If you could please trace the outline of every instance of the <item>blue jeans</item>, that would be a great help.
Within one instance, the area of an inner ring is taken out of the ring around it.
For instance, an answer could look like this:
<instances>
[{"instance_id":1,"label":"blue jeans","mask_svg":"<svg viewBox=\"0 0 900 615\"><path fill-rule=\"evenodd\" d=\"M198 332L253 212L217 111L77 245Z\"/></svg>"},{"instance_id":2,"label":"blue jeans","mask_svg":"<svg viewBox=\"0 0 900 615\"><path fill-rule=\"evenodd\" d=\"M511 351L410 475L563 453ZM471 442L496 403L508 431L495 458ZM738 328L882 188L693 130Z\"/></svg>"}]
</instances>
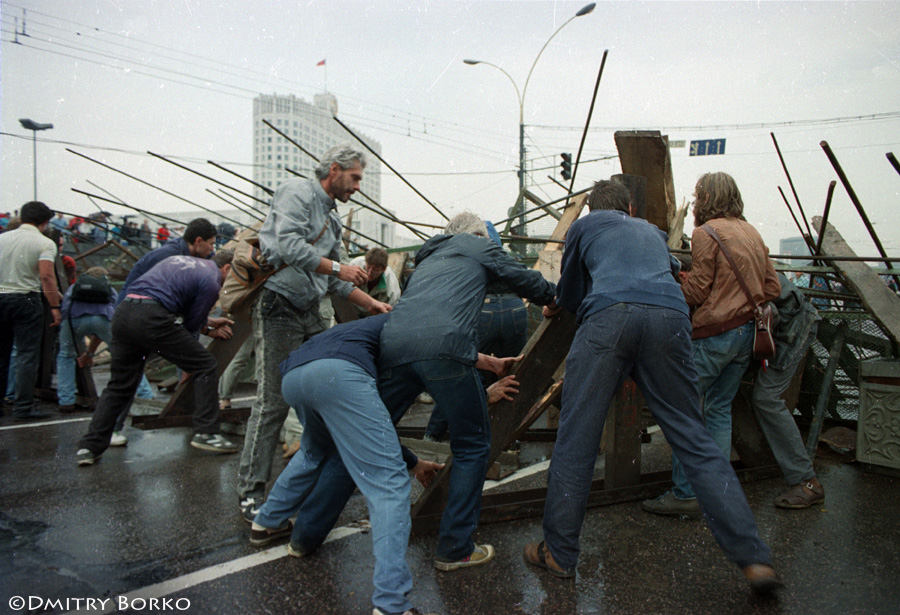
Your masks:
<instances>
[{"instance_id":1,"label":"blue jeans","mask_svg":"<svg viewBox=\"0 0 900 615\"><path fill-rule=\"evenodd\" d=\"M366 499L370 515L375 563L373 605L385 612L402 612L412 607L405 596L412 588L412 576L405 560L411 524L410 519L409 478L391 418L379 395L375 379L354 363L338 359L321 359L295 368L282 378L282 391L285 401L297 410L305 427L301 440L301 448L278 478L254 522L269 528L279 528L293 513L303 501L311 497L325 469L333 470L335 457L341 459Z\"/></svg>"},{"instance_id":2,"label":"blue jeans","mask_svg":"<svg viewBox=\"0 0 900 615\"><path fill-rule=\"evenodd\" d=\"M706 428L722 452L730 459L732 422L731 405L740 385L741 379L750 364L755 323L751 322L718 335L693 341L693 359L698 375L698 389L700 396L704 396L703 411ZM673 494L680 499L691 499L696 497L685 475L683 465L673 453Z\"/></svg>"},{"instance_id":3,"label":"blue jeans","mask_svg":"<svg viewBox=\"0 0 900 615\"><path fill-rule=\"evenodd\" d=\"M60 405L74 405L76 400L76 359L78 354L74 341L94 334L109 345L112 339L110 331L110 322L104 315L85 315L76 318L64 319L60 325L59 342L59 352L57 356L57 392Z\"/></svg>"},{"instance_id":4,"label":"blue jeans","mask_svg":"<svg viewBox=\"0 0 900 615\"><path fill-rule=\"evenodd\" d=\"M256 355L257 396L252 405L238 471L237 491L241 499L252 498L259 502L263 500L267 482L270 478L280 431L290 410L289 406L282 396L282 380L278 365L283 361L308 338L327 329L327 325L319 314L318 306L305 312L298 309L279 293L265 288L255 303L252 312L254 346Z\"/></svg>"},{"instance_id":5,"label":"blue jeans","mask_svg":"<svg viewBox=\"0 0 900 615\"><path fill-rule=\"evenodd\" d=\"M7 385L5 392L5 397L7 398L14 399L15 395L15 385L16 363L17 351L14 344L9 357L9 367L7 372L8 376Z\"/></svg>"},{"instance_id":6,"label":"blue jeans","mask_svg":"<svg viewBox=\"0 0 900 615\"><path fill-rule=\"evenodd\" d=\"M454 561L470 556L475 546L472 536L477 527L480 516L482 492L490 454L491 432L484 388L476 368L451 359L433 359L413 362L381 371L379 386L385 406L391 410L393 421L397 422L424 387L445 413L449 423L451 453L453 458L450 474L448 502L442 516L436 553L438 558Z\"/></svg>"},{"instance_id":7,"label":"blue jeans","mask_svg":"<svg viewBox=\"0 0 900 615\"><path fill-rule=\"evenodd\" d=\"M490 294L486 298L481 310L477 330L479 352L500 357L517 356L524 347L527 341L528 312L522 300L516 294ZM435 405L426 430L427 434L438 440L447 432L447 420L439 406ZM492 372L486 376L482 372L482 379L487 386L497 379Z\"/></svg>"},{"instance_id":8,"label":"blue jeans","mask_svg":"<svg viewBox=\"0 0 900 615\"><path fill-rule=\"evenodd\" d=\"M543 524L545 542L557 563L568 570L575 567L579 553L579 539L603 428L611 402L628 376L633 378L672 448L682 461L713 535L727 556L741 567L754 563L770 564L769 548L760 540L754 518L732 467L703 426L696 383L697 376L691 354L689 318L679 311L660 307L619 303L591 315L579 326L567 358L558 435L548 475L548 485Z\"/></svg>"},{"instance_id":9,"label":"blue jeans","mask_svg":"<svg viewBox=\"0 0 900 615\"><path fill-rule=\"evenodd\" d=\"M44 316L41 295L38 291L28 293L0 293L0 391L6 391L10 372L10 357L14 344L17 351L15 375L15 398L12 409L14 416L27 417L34 409L34 391L39 368L41 341L44 329Z\"/></svg>"},{"instance_id":10,"label":"blue jeans","mask_svg":"<svg viewBox=\"0 0 900 615\"><path fill-rule=\"evenodd\" d=\"M59 352L57 356L57 389L59 405L74 405L76 401L76 367L77 349L73 340L82 338L89 335L96 335L109 346L112 340L111 323L104 315L85 315L70 320L65 318L60 326L59 343ZM146 375L142 375L135 397L146 399L152 399L154 395ZM119 415L115 424L114 431L121 431L124 427L131 405L130 401ZM73 338L73 328L75 333L75 338Z\"/></svg>"}]
</instances>

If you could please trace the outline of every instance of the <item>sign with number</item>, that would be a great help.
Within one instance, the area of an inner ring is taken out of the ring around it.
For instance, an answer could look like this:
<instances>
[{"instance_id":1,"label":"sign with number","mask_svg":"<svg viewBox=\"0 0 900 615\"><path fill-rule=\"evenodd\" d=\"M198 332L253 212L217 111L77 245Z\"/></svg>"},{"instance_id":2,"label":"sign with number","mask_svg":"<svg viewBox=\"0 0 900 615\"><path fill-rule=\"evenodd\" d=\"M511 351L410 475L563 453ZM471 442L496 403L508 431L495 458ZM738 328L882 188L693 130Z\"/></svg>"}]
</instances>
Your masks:
<instances>
[{"instance_id":1,"label":"sign with number","mask_svg":"<svg viewBox=\"0 0 900 615\"><path fill-rule=\"evenodd\" d=\"M725 138L721 139L703 140L695 141L691 141L690 151L689 156L718 155L725 153Z\"/></svg>"}]
</instances>

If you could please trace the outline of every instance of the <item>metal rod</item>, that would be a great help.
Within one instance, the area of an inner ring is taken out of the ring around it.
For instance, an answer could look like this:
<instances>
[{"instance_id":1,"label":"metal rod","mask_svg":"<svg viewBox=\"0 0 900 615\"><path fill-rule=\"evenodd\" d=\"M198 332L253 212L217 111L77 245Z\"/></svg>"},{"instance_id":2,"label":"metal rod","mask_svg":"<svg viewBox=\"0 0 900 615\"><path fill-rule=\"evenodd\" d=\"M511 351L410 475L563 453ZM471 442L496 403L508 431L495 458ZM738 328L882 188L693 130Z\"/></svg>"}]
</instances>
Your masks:
<instances>
[{"instance_id":1,"label":"metal rod","mask_svg":"<svg viewBox=\"0 0 900 615\"><path fill-rule=\"evenodd\" d=\"M601 63L595 85L587 119L578 151L575 163L572 169L572 175L568 192L571 194L574 188L574 184L585 141L588 133L599 87L608 53L608 48L603 54Z\"/></svg>"},{"instance_id":2,"label":"metal rod","mask_svg":"<svg viewBox=\"0 0 900 615\"><path fill-rule=\"evenodd\" d=\"M788 181L799 210L801 216L806 226L808 235L812 237L813 233L801 204L793 182L783 157L775 136L773 132L769 132L775 146L776 151Z\"/></svg>"},{"instance_id":3,"label":"metal rod","mask_svg":"<svg viewBox=\"0 0 900 615\"><path fill-rule=\"evenodd\" d=\"M86 196L90 198L95 198L99 200L119 205L147 215L153 215L173 223L181 225L186 225L186 223L160 214L155 214L128 204L124 202L89 193L75 188L71 188L72 191Z\"/></svg>"},{"instance_id":4,"label":"metal rod","mask_svg":"<svg viewBox=\"0 0 900 615\"><path fill-rule=\"evenodd\" d=\"M450 219L433 203L418 190L395 169L388 163L374 150L339 119L335 116L332 118L356 139L360 143L380 161L392 171L418 195L424 200L440 215L446 220Z\"/></svg>"},{"instance_id":5,"label":"metal rod","mask_svg":"<svg viewBox=\"0 0 900 615\"><path fill-rule=\"evenodd\" d=\"M235 196L229 193L223 188L218 189L222 196L227 197L231 200L229 202L237 205L240 210L240 206L249 207L248 203L245 203ZM266 216L264 213L262 218L256 218L259 219L264 220ZM248 211L248 215L252 215Z\"/></svg>"},{"instance_id":6,"label":"metal rod","mask_svg":"<svg viewBox=\"0 0 900 615\"><path fill-rule=\"evenodd\" d=\"M169 159L164 156L155 153L151 151L147 151L147 154L162 160L182 169L195 174L203 178L228 188L240 194L264 204L269 205L265 201L235 188L216 179Z\"/></svg>"},{"instance_id":7,"label":"metal rod","mask_svg":"<svg viewBox=\"0 0 900 615\"><path fill-rule=\"evenodd\" d=\"M274 193L271 189L250 179L211 160L206 161L212 165L237 177L246 181L259 188L271 196Z\"/></svg>"},{"instance_id":8,"label":"metal rod","mask_svg":"<svg viewBox=\"0 0 900 615\"><path fill-rule=\"evenodd\" d=\"M856 208L880 254L884 257L888 256L882 244L861 203L842 168L827 142L823 140L820 144L829 160L837 173L848 194L852 202ZM900 276L892 276L899 288L900 286Z\"/></svg>"},{"instance_id":9,"label":"metal rod","mask_svg":"<svg viewBox=\"0 0 900 615\"><path fill-rule=\"evenodd\" d=\"M342 224L342 227L347 230L358 235L363 238L368 240L384 248L388 247L383 243L362 233L355 229L353 229L347 226ZM363 246L357 242L354 242L361 247Z\"/></svg>"},{"instance_id":10,"label":"metal rod","mask_svg":"<svg viewBox=\"0 0 900 615\"><path fill-rule=\"evenodd\" d=\"M900 163L891 151L885 155L887 158L899 175L900 173Z\"/></svg>"},{"instance_id":11,"label":"metal rod","mask_svg":"<svg viewBox=\"0 0 900 615\"><path fill-rule=\"evenodd\" d=\"M230 221L235 223L240 227L245 227L243 223L232 219L211 210L185 198L164 189L106 164L96 160L88 156L75 151L66 147L66 151L77 155L99 165L114 171L175 198ZM75 192L82 192L77 190L73 189ZM100 199L108 201L110 199ZM129 207L136 209L132 206Z\"/></svg>"},{"instance_id":12,"label":"metal rod","mask_svg":"<svg viewBox=\"0 0 900 615\"><path fill-rule=\"evenodd\" d=\"M572 197L588 192L593 189L593 186L571 193L557 199L550 201L539 207L522 212L523 215L541 210L548 206L565 201L566 201ZM515 216L492 222L496 226L497 226L518 216L519 214ZM548 215L545 210L543 215L535 219Z\"/></svg>"},{"instance_id":13,"label":"metal rod","mask_svg":"<svg viewBox=\"0 0 900 615\"><path fill-rule=\"evenodd\" d=\"M121 198L95 183L90 180L84 180L90 185L100 190L117 201L121 204L127 206ZM146 215L157 224L160 224L159 219L164 219L154 214L145 213L144 215ZM102 208L94 201L92 197L88 197L88 200L98 208L102 212L103 212ZM172 231L172 234L181 237Z\"/></svg>"},{"instance_id":14,"label":"metal rod","mask_svg":"<svg viewBox=\"0 0 900 615\"><path fill-rule=\"evenodd\" d=\"M263 221L265 219L254 215L249 212L244 210L237 206L234 202L227 200L222 196L207 187L205 190L214 196L218 198L232 207L233 207L242 213L249 215L255 219L259 221Z\"/></svg>"},{"instance_id":15,"label":"metal rod","mask_svg":"<svg viewBox=\"0 0 900 615\"><path fill-rule=\"evenodd\" d=\"M814 416L811 423L806 445L808 455L811 461L814 459L823 419L829 400L833 379L836 372L843 347L846 330L846 324L842 321L838 326L837 332L829 353L829 357L823 378L822 385L817 401Z\"/></svg>"},{"instance_id":16,"label":"metal rod","mask_svg":"<svg viewBox=\"0 0 900 615\"><path fill-rule=\"evenodd\" d=\"M815 247L812 241L811 236L806 233L803 229L783 191L782 186L776 186L779 192L801 235L807 245L808 248L812 253Z\"/></svg>"},{"instance_id":17,"label":"metal rod","mask_svg":"<svg viewBox=\"0 0 900 615\"><path fill-rule=\"evenodd\" d=\"M820 228L821 230L819 234L815 249L815 255L819 256L821 251L821 247L827 225L834 192L836 185L836 181L832 180L829 185Z\"/></svg>"},{"instance_id":18,"label":"metal rod","mask_svg":"<svg viewBox=\"0 0 900 615\"><path fill-rule=\"evenodd\" d=\"M396 216L360 189L359 193L370 201L381 210L380 212L351 198L351 201L372 211L380 214L395 222L399 222ZM307 150L289 136L273 125L267 120L262 120L263 123L279 135L313 159L317 164L320 159ZM417 230L406 225L404 225L418 237L421 239L429 239L426 235ZM309 178L285 166L285 170L307 180Z\"/></svg>"}]
</instances>

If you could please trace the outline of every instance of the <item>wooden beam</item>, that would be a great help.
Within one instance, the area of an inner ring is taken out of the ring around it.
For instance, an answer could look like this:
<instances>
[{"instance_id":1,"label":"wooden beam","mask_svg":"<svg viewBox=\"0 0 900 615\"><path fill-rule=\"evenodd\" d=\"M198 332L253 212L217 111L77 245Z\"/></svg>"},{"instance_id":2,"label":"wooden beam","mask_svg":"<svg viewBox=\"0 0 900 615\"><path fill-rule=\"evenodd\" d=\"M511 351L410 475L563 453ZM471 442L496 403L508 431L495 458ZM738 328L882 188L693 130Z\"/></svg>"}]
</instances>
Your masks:
<instances>
[{"instance_id":1,"label":"wooden beam","mask_svg":"<svg viewBox=\"0 0 900 615\"><path fill-rule=\"evenodd\" d=\"M667 138L657 131L617 131L614 135L623 174L646 177L647 183L646 192L647 204L646 219L668 234L670 226L675 214L674 182L672 172Z\"/></svg>"},{"instance_id":2,"label":"wooden beam","mask_svg":"<svg viewBox=\"0 0 900 615\"><path fill-rule=\"evenodd\" d=\"M895 344L900 342L900 298L887 285L872 268L862 262L832 261L834 267L844 279L849 287L859 296L863 304L887 335ZM822 254L834 256L857 256L838 232L831 224L826 224L822 243ZM813 225L819 234L824 233L821 228L822 218L817 216L813 218Z\"/></svg>"}]
</instances>

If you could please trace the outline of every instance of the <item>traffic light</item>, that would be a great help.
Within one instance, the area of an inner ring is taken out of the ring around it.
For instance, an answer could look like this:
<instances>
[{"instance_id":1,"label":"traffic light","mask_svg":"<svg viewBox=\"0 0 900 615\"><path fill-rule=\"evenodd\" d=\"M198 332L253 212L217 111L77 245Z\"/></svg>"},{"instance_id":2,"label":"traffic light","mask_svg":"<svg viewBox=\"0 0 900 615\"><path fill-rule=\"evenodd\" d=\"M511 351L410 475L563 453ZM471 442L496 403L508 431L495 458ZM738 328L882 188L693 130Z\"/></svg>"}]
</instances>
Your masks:
<instances>
[{"instance_id":1,"label":"traffic light","mask_svg":"<svg viewBox=\"0 0 900 615\"><path fill-rule=\"evenodd\" d=\"M562 153L561 156L562 160L561 165L561 175L564 180L568 180L571 179L572 164L571 163L571 153Z\"/></svg>"}]
</instances>

